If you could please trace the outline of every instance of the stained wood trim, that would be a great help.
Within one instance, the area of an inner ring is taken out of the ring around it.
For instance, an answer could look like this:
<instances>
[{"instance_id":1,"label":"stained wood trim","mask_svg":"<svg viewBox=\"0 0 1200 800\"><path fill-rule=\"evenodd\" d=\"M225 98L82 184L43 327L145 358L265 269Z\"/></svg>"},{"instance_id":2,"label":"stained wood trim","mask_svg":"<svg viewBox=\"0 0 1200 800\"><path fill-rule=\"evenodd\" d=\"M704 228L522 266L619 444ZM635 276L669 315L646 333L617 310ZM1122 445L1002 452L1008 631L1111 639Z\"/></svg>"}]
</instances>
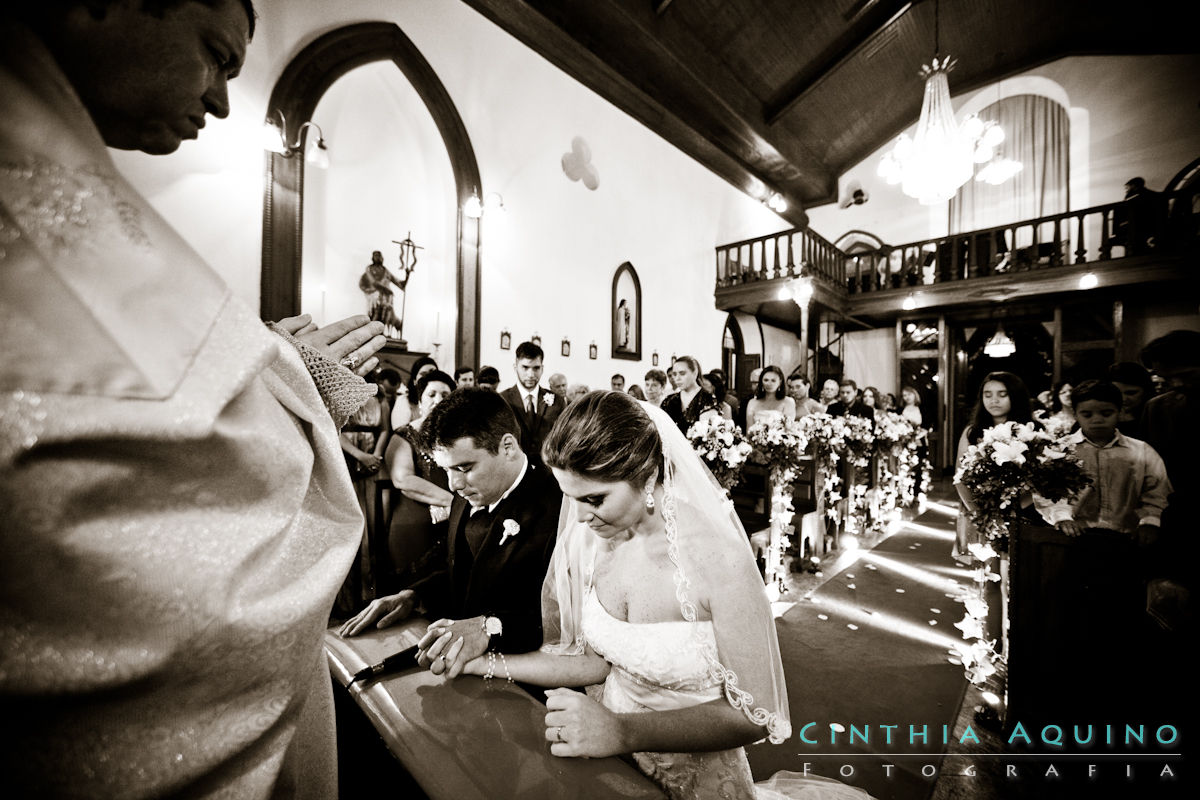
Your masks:
<instances>
[{"instance_id":1,"label":"stained wood trim","mask_svg":"<svg viewBox=\"0 0 1200 800\"><path fill-rule=\"evenodd\" d=\"M455 340L457 363L477 365L480 349L480 220L467 217L462 212L463 203L475 192L483 196L478 164L465 125L444 85L411 40L395 24L374 22L346 26L324 34L308 45L287 65L272 91L267 110L268 119L277 119L276 111L285 114L287 142L295 141L297 131L312 115L321 97L337 79L359 66L379 61L392 61L412 85L428 109L445 143L455 180L457 200L457 242L456 296L458 307ZM302 257L304 158L270 153L266 161L263 200L262 275L260 312L264 319L277 319L300 312L300 285Z\"/></svg>"}]
</instances>

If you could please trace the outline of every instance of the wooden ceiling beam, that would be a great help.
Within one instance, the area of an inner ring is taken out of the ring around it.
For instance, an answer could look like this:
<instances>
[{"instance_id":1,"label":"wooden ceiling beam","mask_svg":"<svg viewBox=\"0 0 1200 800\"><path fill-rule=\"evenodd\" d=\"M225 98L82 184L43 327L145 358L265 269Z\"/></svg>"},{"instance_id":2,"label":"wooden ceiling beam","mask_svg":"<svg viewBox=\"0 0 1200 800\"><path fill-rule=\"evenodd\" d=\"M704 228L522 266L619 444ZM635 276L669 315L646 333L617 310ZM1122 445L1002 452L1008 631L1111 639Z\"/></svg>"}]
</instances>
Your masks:
<instances>
[{"instance_id":1,"label":"wooden ceiling beam","mask_svg":"<svg viewBox=\"0 0 1200 800\"><path fill-rule=\"evenodd\" d=\"M860 19L822 51L820 55L785 84L764 106L764 119L768 125L773 125L820 83L842 65L854 57L902 16L919 0L885 0L865 10Z\"/></svg>"}]
</instances>

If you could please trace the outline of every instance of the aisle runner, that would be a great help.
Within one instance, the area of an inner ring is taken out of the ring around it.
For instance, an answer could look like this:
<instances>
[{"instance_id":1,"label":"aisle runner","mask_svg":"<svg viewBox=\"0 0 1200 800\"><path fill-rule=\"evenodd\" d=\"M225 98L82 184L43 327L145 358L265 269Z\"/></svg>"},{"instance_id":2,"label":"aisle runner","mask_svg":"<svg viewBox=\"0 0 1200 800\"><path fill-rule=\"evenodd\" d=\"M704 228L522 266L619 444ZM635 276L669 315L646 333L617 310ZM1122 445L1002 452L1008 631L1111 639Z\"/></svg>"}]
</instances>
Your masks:
<instances>
[{"instance_id":1,"label":"aisle runner","mask_svg":"<svg viewBox=\"0 0 1200 800\"><path fill-rule=\"evenodd\" d=\"M792 716L793 737L780 746L759 745L748 749L756 780L783 768L802 772L807 761L810 772L859 786L880 800L923 800L931 793L948 741L953 739L956 715L967 685L961 666L950 661L955 643L963 641L955 625L965 614L954 582L965 586L970 576L950 558L954 518L934 507L868 552L783 615L777 623Z\"/></svg>"}]
</instances>

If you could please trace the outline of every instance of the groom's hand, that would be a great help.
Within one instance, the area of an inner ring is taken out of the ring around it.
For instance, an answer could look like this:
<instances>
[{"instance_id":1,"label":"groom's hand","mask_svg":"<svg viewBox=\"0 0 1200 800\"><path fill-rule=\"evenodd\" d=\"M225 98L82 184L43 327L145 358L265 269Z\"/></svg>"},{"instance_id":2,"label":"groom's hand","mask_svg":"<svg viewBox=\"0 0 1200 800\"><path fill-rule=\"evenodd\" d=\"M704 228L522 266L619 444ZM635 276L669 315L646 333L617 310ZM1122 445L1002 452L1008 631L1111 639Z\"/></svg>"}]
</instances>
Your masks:
<instances>
[{"instance_id":1,"label":"groom's hand","mask_svg":"<svg viewBox=\"0 0 1200 800\"><path fill-rule=\"evenodd\" d=\"M545 717L546 730L545 737L551 744L551 755L566 757L606 757L627 752L623 725L620 717L581 693L565 688L547 690L547 713Z\"/></svg>"},{"instance_id":2,"label":"groom's hand","mask_svg":"<svg viewBox=\"0 0 1200 800\"><path fill-rule=\"evenodd\" d=\"M447 677L454 678L459 676L468 662L486 652L490 637L484 630L482 616L461 620L440 619L430 624L425 635L418 644L418 664L427 667L435 674L446 673Z\"/></svg>"}]
</instances>

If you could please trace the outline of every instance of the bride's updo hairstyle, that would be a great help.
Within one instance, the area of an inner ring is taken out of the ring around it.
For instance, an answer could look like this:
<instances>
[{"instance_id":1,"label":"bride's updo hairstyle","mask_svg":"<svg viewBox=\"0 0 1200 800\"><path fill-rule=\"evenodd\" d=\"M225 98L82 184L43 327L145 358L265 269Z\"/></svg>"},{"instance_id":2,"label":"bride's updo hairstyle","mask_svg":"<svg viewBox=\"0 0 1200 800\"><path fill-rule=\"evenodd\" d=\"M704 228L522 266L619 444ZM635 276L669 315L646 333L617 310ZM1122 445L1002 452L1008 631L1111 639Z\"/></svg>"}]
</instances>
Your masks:
<instances>
[{"instance_id":1,"label":"bride's updo hairstyle","mask_svg":"<svg viewBox=\"0 0 1200 800\"><path fill-rule=\"evenodd\" d=\"M625 393L609 391L593 391L567 406L556 422L542 446L542 457L546 466L577 474L588 479L606 482L628 482L639 488L652 476L656 475L659 483L662 479L662 442L654 423L638 402Z\"/></svg>"}]
</instances>

